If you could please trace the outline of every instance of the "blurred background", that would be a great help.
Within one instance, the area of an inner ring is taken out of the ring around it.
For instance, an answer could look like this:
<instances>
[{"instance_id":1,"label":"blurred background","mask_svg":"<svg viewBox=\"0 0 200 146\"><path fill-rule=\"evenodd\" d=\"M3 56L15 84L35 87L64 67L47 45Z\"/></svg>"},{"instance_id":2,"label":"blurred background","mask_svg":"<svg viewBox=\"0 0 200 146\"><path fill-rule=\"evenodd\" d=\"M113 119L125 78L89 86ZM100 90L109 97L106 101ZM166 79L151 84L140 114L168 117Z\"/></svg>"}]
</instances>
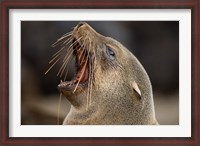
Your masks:
<instances>
[{"instance_id":1,"label":"blurred background","mask_svg":"<svg viewBox=\"0 0 200 146\"><path fill-rule=\"evenodd\" d=\"M109 36L119 41L133 53L139 60L146 70L150 78L152 84L155 104L156 116L160 124L165 125L175 125L179 124L179 21L96 21L87 21L95 30L105 36ZM56 76L61 64L56 65L46 76L45 73L49 66L49 62L53 54L58 51L59 47L53 49L51 46L54 42L64 34L72 30L72 28L78 24L78 22L72 21L21 21L21 96L21 125L57 125L57 113L59 98L59 93L56 86L60 83L60 78ZM60 123L61 125L63 120L70 108L70 104L64 96L61 101L60 112ZM73 67L67 76L70 81L73 76Z\"/></svg>"}]
</instances>

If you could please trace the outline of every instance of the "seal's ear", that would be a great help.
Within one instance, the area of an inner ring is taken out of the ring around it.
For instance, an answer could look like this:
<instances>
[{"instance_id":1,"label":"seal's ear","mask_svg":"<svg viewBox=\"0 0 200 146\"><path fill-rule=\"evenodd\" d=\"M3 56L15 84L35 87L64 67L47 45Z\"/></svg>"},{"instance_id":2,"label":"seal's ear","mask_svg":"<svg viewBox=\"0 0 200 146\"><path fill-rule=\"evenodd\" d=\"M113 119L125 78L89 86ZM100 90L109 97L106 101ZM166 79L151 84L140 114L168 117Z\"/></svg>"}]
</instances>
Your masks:
<instances>
[{"instance_id":1,"label":"seal's ear","mask_svg":"<svg viewBox=\"0 0 200 146\"><path fill-rule=\"evenodd\" d=\"M136 82L134 80L132 83L132 87L134 90L140 97L141 99L141 92Z\"/></svg>"}]
</instances>

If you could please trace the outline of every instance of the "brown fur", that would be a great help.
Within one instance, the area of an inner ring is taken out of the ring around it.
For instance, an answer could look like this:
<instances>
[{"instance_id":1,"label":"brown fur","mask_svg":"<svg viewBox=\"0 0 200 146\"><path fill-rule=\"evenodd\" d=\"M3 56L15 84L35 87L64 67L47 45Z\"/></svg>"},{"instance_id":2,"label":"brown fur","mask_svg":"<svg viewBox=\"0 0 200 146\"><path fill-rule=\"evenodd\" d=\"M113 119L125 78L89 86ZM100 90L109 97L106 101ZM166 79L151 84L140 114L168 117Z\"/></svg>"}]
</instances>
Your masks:
<instances>
[{"instance_id":1,"label":"brown fur","mask_svg":"<svg viewBox=\"0 0 200 146\"><path fill-rule=\"evenodd\" d=\"M77 124L75 125L89 124L126 125L133 125L131 124L142 125L157 124L155 116L154 106L151 83L148 76L146 72L135 56L127 49L117 41L111 38L103 36L98 33L87 24L83 23L80 27L80 25L75 28L72 35L76 38L83 37L81 41L85 40L85 42L91 45L89 49L95 49L96 55L96 59L93 71L94 71L94 85L92 89L91 98L91 103L86 109L87 99L87 87L78 86L77 90L74 94L68 91L62 90L62 92L72 104L69 114L66 117L63 124ZM112 48L116 55L116 60L114 61L114 65L109 63L110 62L106 59L105 52L106 46ZM132 82L135 82L141 93L141 96L133 89Z\"/></svg>"}]
</instances>

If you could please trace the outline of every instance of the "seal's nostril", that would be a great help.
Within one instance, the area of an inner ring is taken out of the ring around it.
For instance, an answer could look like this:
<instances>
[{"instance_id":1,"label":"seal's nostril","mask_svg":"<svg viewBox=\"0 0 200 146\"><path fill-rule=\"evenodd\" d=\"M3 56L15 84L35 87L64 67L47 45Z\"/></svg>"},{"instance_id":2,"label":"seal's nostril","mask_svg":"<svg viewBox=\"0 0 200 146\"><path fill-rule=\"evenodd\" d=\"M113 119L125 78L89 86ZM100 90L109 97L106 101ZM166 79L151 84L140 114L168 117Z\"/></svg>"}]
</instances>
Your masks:
<instances>
[{"instance_id":1,"label":"seal's nostril","mask_svg":"<svg viewBox=\"0 0 200 146\"><path fill-rule=\"evenodd\" d=\"M79 22L79 25L78 23L77 28L79 28L85 24L85 22Z\"/></svg>"}]
</instances>

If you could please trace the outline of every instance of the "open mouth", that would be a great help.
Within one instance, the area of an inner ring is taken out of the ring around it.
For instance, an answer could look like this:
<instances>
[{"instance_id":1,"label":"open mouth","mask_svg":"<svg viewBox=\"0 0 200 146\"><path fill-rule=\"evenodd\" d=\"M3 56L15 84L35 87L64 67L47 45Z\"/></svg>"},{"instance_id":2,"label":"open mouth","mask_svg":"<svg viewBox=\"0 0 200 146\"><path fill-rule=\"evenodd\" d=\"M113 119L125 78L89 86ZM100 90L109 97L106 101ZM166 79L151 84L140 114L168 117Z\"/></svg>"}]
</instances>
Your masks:
<instances>
[{"instance_id":1,"label":"open mouth","mask_svg":"<svg viewBox=\"0 0 200 146\"><path fill-rule=\"evenodd\" d=\"M74 39L73 42L73 55L75 56L76 64L75 62L76 71L74 76L72 80L70 81L62 82L58 85L58 89L60 90L64 89L66 90L70 90L74 89L74 93L78 85L79 86L87 86L88 81L89 79L89 75L91 60L91 55L86 47L82 46L79 42Z\"/></svg>"}]
</instances>

